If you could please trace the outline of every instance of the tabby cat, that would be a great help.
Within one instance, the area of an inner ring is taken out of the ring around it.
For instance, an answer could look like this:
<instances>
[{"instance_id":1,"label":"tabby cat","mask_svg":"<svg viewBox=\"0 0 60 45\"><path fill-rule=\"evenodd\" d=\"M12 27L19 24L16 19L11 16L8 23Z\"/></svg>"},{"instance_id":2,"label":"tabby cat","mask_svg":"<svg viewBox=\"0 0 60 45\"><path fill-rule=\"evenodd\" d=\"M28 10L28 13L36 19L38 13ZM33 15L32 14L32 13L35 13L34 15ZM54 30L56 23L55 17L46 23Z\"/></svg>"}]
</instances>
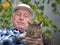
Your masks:
<instances>
[{"instance_id":1,"label":"tabby cat","mask_svg":"<svg viewBox=\"0 0 60 45\"><path fill-rule=\"evenodd\" d=\"M29 24L29 26L27 30L26 37L29 37L33 39L31 40L35 39L35 40L39 38L39 40L40 38L42 42L39 43L41 44L36 44L26 43L26 45L43 45L43 43L42 32L40 24L36 25L38 24Z\"/></svg>"}]
</instances>

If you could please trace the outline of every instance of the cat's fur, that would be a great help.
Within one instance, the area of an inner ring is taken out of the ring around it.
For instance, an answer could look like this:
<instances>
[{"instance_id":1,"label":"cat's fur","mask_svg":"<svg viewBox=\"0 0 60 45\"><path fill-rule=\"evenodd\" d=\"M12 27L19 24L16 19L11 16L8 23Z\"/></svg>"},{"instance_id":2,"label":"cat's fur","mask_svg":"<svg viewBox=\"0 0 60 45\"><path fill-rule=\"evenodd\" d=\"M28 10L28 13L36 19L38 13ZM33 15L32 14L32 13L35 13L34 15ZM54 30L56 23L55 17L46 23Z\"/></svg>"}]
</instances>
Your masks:
<instances>
[{"instance_id":1,"label":"cat's fur","mask_svg":"<svg viewBox=\"0 0 60 45\"><path fill-rule=\"evenodd\" d=\"M39 23L38 25L36 24L29 24L29 26L27 30L26 37L29 37L33 39L31 40L40 38L42 40L41 44L37 44L39 45L43 45L42 31ZM31 43L27 44L28 45L36 45L34 44L29 44Z\"/></svg>"}]
</instances>

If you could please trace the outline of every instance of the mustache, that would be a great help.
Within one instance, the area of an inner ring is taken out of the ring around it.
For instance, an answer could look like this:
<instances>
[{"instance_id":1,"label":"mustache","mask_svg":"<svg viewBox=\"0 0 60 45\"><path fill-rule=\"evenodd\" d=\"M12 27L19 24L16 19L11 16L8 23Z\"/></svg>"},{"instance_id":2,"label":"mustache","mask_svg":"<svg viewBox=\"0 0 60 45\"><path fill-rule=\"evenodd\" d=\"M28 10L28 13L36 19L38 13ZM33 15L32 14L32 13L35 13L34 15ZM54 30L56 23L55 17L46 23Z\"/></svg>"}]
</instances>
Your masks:
<instances>
[{"instance_id":1,"label":"mustache","mask_svg":"<svg viewBox=\"0 0 60 45\"><path fill-rule=\"evenodd\" d=\"M24 24L26 23L20 22L17 23Z\"/></svg>"}]
</instances>

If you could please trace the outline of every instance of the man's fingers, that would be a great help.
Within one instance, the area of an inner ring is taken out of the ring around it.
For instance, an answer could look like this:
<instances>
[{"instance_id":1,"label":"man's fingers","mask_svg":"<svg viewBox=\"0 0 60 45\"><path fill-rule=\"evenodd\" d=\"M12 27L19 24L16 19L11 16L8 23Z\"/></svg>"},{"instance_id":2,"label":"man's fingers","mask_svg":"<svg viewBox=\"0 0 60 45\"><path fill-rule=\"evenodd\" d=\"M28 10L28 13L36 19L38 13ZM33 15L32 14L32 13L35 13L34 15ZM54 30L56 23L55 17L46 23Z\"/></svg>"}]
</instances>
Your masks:
<instances>
[{"instance_id":1,"label":"man's fingers","mask_svg":"<svg viewBox=\"0 0 60 45\"><path fill-rule=\"evenodd\" d=\"M27 43L34 44L39 44L43 43L41 38L36 39L34 38L35 39L27 37L26 40Z\"/></svg>"},{"instance_id":2,"label":"man's fingers","mask_svg":"<svg viewBox=\"0 0 60 45\"><path fill-rule=\"evenodd\" d=\"M26 34L26 32L19 35L20 38L25 38Z\"/></svg>"},{"instance_id":3,"label":"man's fingers","mask_svg":"<svg viewBox=\"0 0 60 45\"><path fill-rule=\"evenodd\" d=\"M33 40L29 37L26 37L26 40L24 40L28 43L34 43L34 41L31 41Z\"/></svg>"}]
</instances>

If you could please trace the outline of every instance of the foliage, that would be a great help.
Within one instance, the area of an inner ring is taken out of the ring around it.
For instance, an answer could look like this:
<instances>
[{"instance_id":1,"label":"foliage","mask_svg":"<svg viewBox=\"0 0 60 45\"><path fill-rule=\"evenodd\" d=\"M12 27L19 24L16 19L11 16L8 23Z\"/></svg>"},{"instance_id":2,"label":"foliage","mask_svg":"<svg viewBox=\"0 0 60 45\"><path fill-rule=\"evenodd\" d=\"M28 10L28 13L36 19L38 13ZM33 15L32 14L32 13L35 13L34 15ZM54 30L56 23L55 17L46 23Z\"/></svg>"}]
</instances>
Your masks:
<instances>
[{"instance_id":1,"label":"foliage","mask_svg":"<svg viewBox=\"0 0 60 45\"><path fill-rule=\"evenodd\" d=\"M11 21L10 23L10 18L12 14L12 4L10 2L6 1L7 2L1 3L1 12L0 12L2 15L0 17L0 29L1 27L5 28L6 27L10 27Z\"/></svg>"},{"instance_id":2,"label":"foliage","mask_svg":"<svg viewBox=\"0 0 60 45\"><path fill-rule=\"evenodd\" d=\"M59 4L60 4L60 0L54 0Z\"/></svg>"},{"instance_id":3,"label":"foliage","mask_svg":"<svg viewBox=\"0 0 60 45\"><path fill-rule=\"evenodd\" d=\"M37 23L42 23L42 27L46 27L44 26L49 27L49 26L55 29L53 30L56 32L60 32L60 30L58 30L57 26L53 24L51 20L49 20L47 16L45 18L44 13L44 8L45 10L44 5L40 5L40 0L38 1L35 0L34 3L34 5L30 3L32 1L30 0L19 0L20 2L30 5L34 12L34 23L39 24ZM0 28L6 28L4 27L8 28L11 27L11 20L10 22L11 18L10 20L12 13L13 9L12 5L14 4L14 0L5 0L5 2L2 2L2 0L0 0ZM51 8L52 6L53 10L52 12L56 14L57 13L58 15L57 11L57 7L56 3L52 3ZM51 34L51 30L50 32L47 28L46 31L43 33L50 35ZM59 4L60 4L60 0L54 0ZM42 0L42 4L46 3L45 2L45 0ZM50 2L50 0L47 0L47 4L51 3ZM39 11L38 12L38 10L39 10ZM59 13L59 15L60 15L60 14Z\"/></svg>"},{"instance_id":4,"label":"foliage","mask_svg":"<svg viewBox=\"0 0 60 45\"><path fill-rule=\"evenodd\" d=\"M45 34L49 36L51 35L51 31L47 29L45 30L47 31L44 31Z\"/></svg>"}]
</instances>

